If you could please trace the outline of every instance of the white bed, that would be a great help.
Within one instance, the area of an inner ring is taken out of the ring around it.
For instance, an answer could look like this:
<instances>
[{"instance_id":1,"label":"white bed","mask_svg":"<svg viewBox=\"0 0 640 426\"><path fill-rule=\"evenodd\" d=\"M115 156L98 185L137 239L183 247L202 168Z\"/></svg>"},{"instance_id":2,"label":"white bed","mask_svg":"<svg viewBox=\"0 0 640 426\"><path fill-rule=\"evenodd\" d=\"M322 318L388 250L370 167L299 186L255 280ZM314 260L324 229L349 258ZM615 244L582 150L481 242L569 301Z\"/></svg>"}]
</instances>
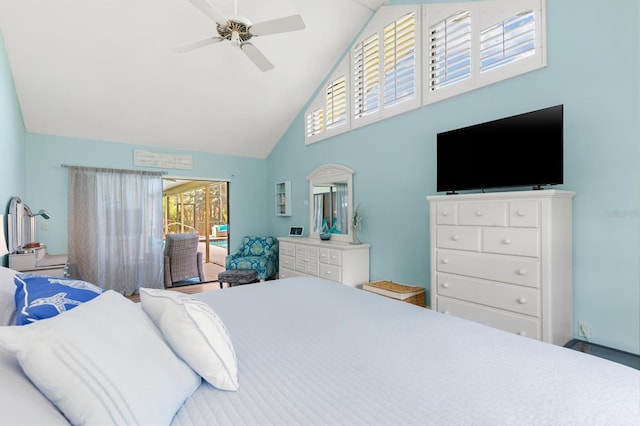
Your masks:
<instances>
[{"instance_id":1,"label":"white bed","mask_svg":"<svg viewBox=\"0 0 640 426\"><path fill-rule=\"evenodd\" d=\"M238 391L219 390L204 381L177 411L171 422L176 425L412 425L640 425L640 371L572 350L532 340L321 279L291 278L199 294L194 297L212 306L228 330L237 359ZM0 424L64 424L66 420L23 374L12 353L0 349Z\"/></svg>"}]
</instances>

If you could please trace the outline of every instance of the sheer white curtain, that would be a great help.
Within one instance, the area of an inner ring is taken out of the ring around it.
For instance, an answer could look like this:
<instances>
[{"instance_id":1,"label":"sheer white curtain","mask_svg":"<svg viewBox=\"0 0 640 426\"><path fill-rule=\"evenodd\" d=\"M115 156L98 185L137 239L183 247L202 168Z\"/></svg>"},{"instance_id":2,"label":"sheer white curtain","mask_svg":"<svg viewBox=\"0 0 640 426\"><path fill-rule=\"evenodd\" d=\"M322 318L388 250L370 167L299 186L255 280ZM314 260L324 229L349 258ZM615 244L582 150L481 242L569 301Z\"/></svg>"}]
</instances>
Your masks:
<instances>
[{"instance_id":1,"label":"sheer white curtain","mask_svg":"<svg viewBox=\"0 0 640 426\"><path fill-rule=\"evenodd\" d=\"M163 288L162 203L162 173L81 167L69 167L69 230L68 247L70 276L96 284L105 289L112 289L126 295L133 294L139 287Z\"/></svg>"},{"instance_id":2,"label":"sheer white curtain","mask_svg":"<svg viewBox=\"0 0 640 426\"><path fill-rule=\"evenodd\" d=\"M349 234L349 228L348 205L349 201L348 192L348 185L345 183L336 183L335 187L336 191L336 210L337 224L338 228L342 234Z\"/></svg>"},{"instance_id":3,"label":"sheer white curtain","mask_svg":"<svg viewBox=\"0 0 640 426\"><path fill-rule=\"evenodd\" d=\"M314 194L314 222L312 232L324 232L323 227L323 208L324 210L323 201L323 194Z\"/></svg>"}]
</instances>

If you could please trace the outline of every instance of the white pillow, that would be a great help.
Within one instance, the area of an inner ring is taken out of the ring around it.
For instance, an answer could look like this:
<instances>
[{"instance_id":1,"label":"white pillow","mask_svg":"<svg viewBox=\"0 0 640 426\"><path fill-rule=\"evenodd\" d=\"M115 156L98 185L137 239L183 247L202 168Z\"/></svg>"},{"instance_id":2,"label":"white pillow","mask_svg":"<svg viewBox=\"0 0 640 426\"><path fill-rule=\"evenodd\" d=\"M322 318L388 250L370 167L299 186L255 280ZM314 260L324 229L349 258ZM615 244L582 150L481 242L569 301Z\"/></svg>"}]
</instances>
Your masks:
<instances>
[{"instance_id":1,"label":"white pillow","mask_svg":"<svg viewBox=\"0 0 640 426\"><path fill-rule=\"evenodd\" d=\"M51 425L68 425L68 421L52 403L37 389L23 372L14 354L0 347L0 375L1 379L0 392L0 425L36 425L40 426Z\"/></svg>"},{"instance_id":2,"label":"white pillow","mask_svg":"<svg viewBox=\"0 0 640 426\"><path fill-rule=\"evenodd\" d=\"M222 390L238 390L237 366L236 355L229 334L222 321L210 306L200 301L195 300L187 295L173 291L141 288L140 292L142 308L161 331L169 344L180 357L184 360L210 384Z\"/></svg>"},{"instance_id":3,"label":"white pillow","mask_svg":"<svg viewBox=\"0 0 640 426\"><path fill-rule=\"evenodd\" d=\"M114 291L107 291L94 299L60 315L21 327L0 327L0 345L15 353L24 372L40 390L67 418L73 424L169 424L175 413L201 382L201 378L173 353L151 322L138 306Z\"/></svg>"},{"instance_id":4,"label":"white pillow","mask_svg":"<svg viewBox=\"0 0 640 426\"><path fill-rule=\"evenodd\" d=\"M15 293L16 287L14 283L14 277L17 272L14 270L0 266L0 326L15 325L16 310L15 299Z\"/></svg>"}]
</instances>

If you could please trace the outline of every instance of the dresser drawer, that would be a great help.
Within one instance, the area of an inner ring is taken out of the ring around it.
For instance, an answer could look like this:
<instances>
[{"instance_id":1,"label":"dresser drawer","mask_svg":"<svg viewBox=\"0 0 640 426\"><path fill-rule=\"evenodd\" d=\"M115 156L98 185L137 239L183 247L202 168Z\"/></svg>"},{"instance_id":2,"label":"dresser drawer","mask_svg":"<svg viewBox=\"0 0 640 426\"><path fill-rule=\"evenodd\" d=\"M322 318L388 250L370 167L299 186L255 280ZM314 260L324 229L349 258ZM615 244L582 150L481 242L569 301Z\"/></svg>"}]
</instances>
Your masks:
<instances>
[{"instance_id":1,"label":"dresser drawer","mask_svg":"<svg viewBox=\"0 0 640 426\"><path fill-rule=\"evenodd\" d=\"M304 273L315 276L318 276L318 261L319 257L318 252L319 251L317 247L307 247L298 245L296 246L295 267L296 271Z\"/></svg>"},{"instance_id":2,"label":"dresser drawer","mask_svg":"<svg viewBox=\"0 0 640 426\"><path fill-rule=\"evenodd\" d=\"M279 253L282 254L293 257L295 256L295 245L293 244L288 243L284 242L280 242L279 247Z\"/></svg>"},{"instance_id":3,"label":"dresser drawer","mask_svg":"<svg viewBox=\"0 0 640 426\"><path fill-rule=\"evenodd\" d=\"M509 225L515 227L539 227L539 202L534 200L528 201L513 201L509 203Z\"/></svg>"},{"instance_id":4,"label":"dresser drawer","mask_svg":"<svg viewBox=\"0 0 640 426\"><path fill-rule=\"evenodd\" d=\"M445 225L436 227L436 247L463 250L480 251L481 235L481 229L479 228L455 226L448 226Z\"/></svg>"},{"instance_id":5,"label":"dresser drawer","mask_svg":"<svg viewBox=\"0 0 640 426\"><path fill-rule=\"evenodd\" d=\"M332 281L341 282L341 270L338 266L322 264L319 267L319 272L318 276Z\"/></svg>"},{"instance_id":6,"label":"dresser drawer","mask_svg":"<svg viewBox=\"0 0 640 426\"><path fill-rule=\"evenodd\" d=\"M514 258L498 255L476 253L446 250L438 250L436 255L437 261L436 268L438 272L446 272L460 275L476 277L490 280L517 284L532 287L539 287L539 262L536 260Z\"/></svg>"},{"instance_id":7,"label":"dresser drawer","mask_svg":"<svg viewBox=\"0 0 640 426\"><path fill-rule=\"evenodd\" d=\"M457 203L437 203L436 206L436 224L441 225L451 225L456 224L457 210Z\"/></svg>"},{"instance_id":8,"label":"dresser drawer","mask_svg":"<svg viewBox=\"0 0 640 426\"><path fill-rule=\"evenodd\" d=\"M462 202L458 204L459 220L459 225L493 226L507 226L507 219L508 205L506 202L490 201L484 202Z\"/></svg>"},{"instance_id":9,"label":"dresser drawer","mask_svg":"<svg viewBox=\"0 0 640 426\"><path fill-rule=\"evenodd\" d=\"M319 251L319 259L320 263L336 265L341 265L341 251L336 250L321 248Z\"/></svg>"},{"instance_id":10,"label":"dresser drawer","mask_svg":"<svg viewBox=\"0 0 640 426\"><path fill-rule=\"evenodd\" d=\"M517 314L485 307L440 296L437 302L437 311L484 324L493 327L520 335L540 340L541 336L541 324L538 319L528 318Z\"/></svg>"},{"instance_id":11,"label":"dresser drawer","mask_svg":"<svg viewBox=\"0 0 640 426\"><path fill-rule=\"evenodd\" d=\"M436 278L437 284L437 294L480 304L536 317L540 317L540 309L539 290L533 288L478 279L438 273Z\"/></svg>"},{"instance_id":12,"label":"dresser drawer","mask_svg":"<svg viewBox=\"0 0 640 426\"><path fill-rule=\"evenodd\" d=\"M298 272L294 270L290 269L281 268L279 271L279 276L278 274L279 279L289 278L301 276L305 276L305 274L303 273Z\"/></svg>"},{"instance_id":13,"label":"dresser drawer","mask_svg":"<svg viewBox=\"0 0 640 426\"><path fill-rule=\"evenodd\" d=\"M279 262L280 268L286 268L291 270L295 269L295 258L290 256L284 255L281 251L279 258Z\"/></svg>"},{"instance_id":14,"label":"dresser drawer","mask_svg":"<svg viewBox=\"0 0 640 426\"><path fill-rule=\"evenodd\" d=\"M493 253L533 257L539 257L540 253L539 244L539 231L536 229L512 228L487 228L483 230L482 241L483 251Z\"/></svg>"}]
</instances>

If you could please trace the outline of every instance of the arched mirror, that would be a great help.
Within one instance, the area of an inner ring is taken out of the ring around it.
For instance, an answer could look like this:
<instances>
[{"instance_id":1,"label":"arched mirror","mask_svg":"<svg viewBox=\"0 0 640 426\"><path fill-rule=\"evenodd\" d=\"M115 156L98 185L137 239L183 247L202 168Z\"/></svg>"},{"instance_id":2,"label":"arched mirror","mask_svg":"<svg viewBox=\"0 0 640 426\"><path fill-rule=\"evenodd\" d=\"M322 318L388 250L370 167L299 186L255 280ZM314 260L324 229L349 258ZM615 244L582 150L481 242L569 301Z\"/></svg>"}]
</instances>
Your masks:
<instances>
[{"instance_id":1,"label":"arched mirror","mask_svg":"<svg viewBox=\"0 0 640 426\"><path fill-rule=\"evenodd\" d=\"M352 178L355 171L343 165L329 164L318 167L308 176L310 196L310 238L319 238L319 234L324 232L332 234L331 239L341 241L351 241L352 234L351 225L351 220L353 213L353 197Z\"/></svg>"}]
</instances>

